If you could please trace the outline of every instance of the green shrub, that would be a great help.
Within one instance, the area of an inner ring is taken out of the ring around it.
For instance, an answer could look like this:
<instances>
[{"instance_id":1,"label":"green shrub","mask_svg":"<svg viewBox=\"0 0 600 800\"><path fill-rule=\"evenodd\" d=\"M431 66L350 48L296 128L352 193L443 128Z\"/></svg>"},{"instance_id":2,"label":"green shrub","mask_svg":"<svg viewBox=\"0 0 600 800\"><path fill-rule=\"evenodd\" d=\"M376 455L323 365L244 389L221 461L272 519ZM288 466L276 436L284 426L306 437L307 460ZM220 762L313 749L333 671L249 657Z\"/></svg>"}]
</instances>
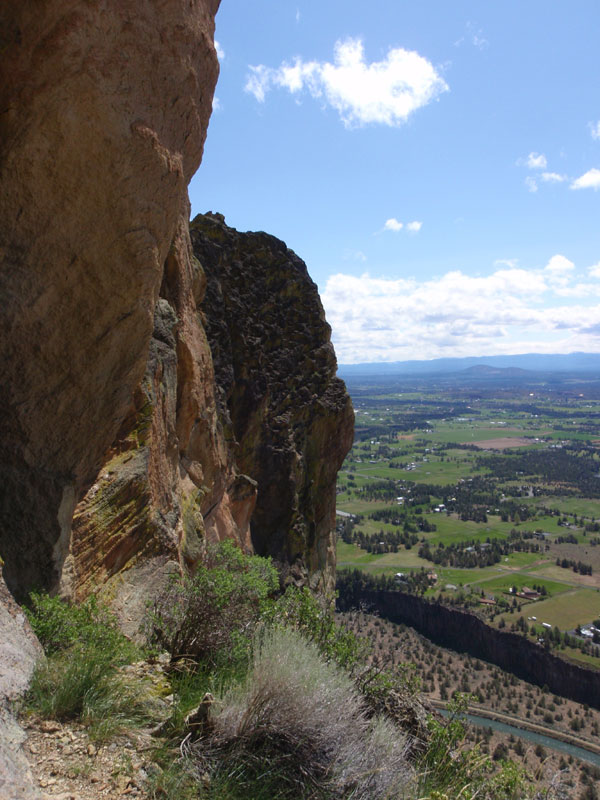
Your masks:
<instances>
[{"instance_id":1,"label":"green shrub","mask_svg":"<svg viewBox=\"0 0 600 800\"><path fill-rule=\"evenodd\" d=\"M247 654L254 627L269 604L279 585L277 573L270 560L246 555L229 540L209 550L206 561L193 577L174 577L155 601L150 609L146 630L149 642L169 651L173 659L187 657L215 664L224 658L240 658Z\"/></svg>"},{"instance_id":2,"label":"green shrub","mask_svg":"<svg viewBox=\"0 0 600 800\"><path fill-rule=\"evenodd\" d=\"M100 605L93 595L79 605L73 605L59 598L43 594L31 593L30 598L30 605L25 611L31 625L47 655L66 650L76 644L86 647L92 646L105 651L122 664L135 657L138 651L119 630L115 618L105 606Z\"/></svg>"},{"instance_id":3,"label":"green shrub","mask_svg":"<svg viewBox=\"0 0 600 800\"><path fill-rule=\"evenodd\" d=\"M336 623L332 612L333 604L318 598L307 587L299 588L290 586L271 608L269 618L272 623L295 629L307 640L315 643L325 660L331 660L349 670L365 662L370 646L366 639L357 636Z\"/></svg>"},{"instance_id":4,"label":"green shrub","mask_svg":"<svg viewBox=\"0 0 600 800\"><path fill-rule=\"evenodd\" d=\"M143 694L143 688L126 681L118 672L118 667L128 663L140 655L140 651L119 631L114 616L93 597L79 606L72 606L58 598L33 593L27 614L33 628L44 647L47 657L36 666L26 698L27 707L41 716L60 720L79 719L89 726L91 738L106 738L119 730L150 722L153 717L152 702Z\"/></svg>"}]
</instances>

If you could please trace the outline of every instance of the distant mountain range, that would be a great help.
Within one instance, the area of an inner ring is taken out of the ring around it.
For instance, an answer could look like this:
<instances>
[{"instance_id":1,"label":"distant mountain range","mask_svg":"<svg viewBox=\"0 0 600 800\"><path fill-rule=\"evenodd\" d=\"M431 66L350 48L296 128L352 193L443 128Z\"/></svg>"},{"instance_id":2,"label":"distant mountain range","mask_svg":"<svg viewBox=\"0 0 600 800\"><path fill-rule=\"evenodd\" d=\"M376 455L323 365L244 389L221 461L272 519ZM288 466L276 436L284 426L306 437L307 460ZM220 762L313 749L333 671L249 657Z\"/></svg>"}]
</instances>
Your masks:
<instances>
[{"instance_id":1,"label":"distant mountain range","mask_svg":"<svg viewBox=\"0 0 600 800\"><path fill-rule=\"evenodd\" d=\"M570 373L600 373L600 353L577 353L567 354L533 354L507 355L458 358L443 358L428 360L350 364L339 364L338 373L341 378L365 377L374 376L451 374L467 370L482 377L486 374L508 370L518 372L526 371Z\"/></svg>"}]
</instances>

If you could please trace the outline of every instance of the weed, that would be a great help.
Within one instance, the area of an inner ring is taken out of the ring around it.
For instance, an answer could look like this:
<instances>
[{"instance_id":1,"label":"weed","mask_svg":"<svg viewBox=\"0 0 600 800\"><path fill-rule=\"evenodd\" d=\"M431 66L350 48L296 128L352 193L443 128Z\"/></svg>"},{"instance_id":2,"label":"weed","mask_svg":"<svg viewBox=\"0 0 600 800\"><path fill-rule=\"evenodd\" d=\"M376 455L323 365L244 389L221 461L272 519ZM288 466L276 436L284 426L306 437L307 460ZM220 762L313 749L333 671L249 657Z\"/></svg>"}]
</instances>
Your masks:
<instances>
[{"instance_id":1,"label":"weed","mask_svg":"<svg viewBox=\"0 0 600 800\"><path fill-rule=\"evenodd\" d=\"M402 734L382 717L370 718L348 674L322 658L316 645L305 640L297 631L275 628L261 631L255 638L253 662L245 681L230 688L215 705L211 734L192 748L199 775L211 769L213 785L228 785L231 798L243 788L247 797L282 798L351 796L357 799L401 795L411 782L411 771L406 758L406 743Z\"/></svg>"}]
</instances>

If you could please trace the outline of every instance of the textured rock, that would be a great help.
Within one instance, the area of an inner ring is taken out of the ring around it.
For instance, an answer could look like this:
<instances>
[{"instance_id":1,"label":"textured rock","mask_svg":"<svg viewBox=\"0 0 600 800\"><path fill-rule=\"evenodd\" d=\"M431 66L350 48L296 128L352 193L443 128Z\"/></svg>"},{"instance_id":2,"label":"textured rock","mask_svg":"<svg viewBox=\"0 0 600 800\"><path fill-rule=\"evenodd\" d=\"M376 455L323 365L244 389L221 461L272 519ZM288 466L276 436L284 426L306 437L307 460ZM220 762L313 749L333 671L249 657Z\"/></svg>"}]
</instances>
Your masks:
<instances>
[{"instance_id":1,"label":"textured rock","mask_svg":"<svg viewBox=\"0 0 600 800\"><path fill-rule=\"evenodd\" d=\"M127 628L127 611L133 611L123 597L135 598L141 612L140 593L153 591L179 561L180 568L192 570L203 551L207 539L235 538L243 548L250 549L249 522L256 498L256 483L236 470L231 449L227 446L217 412L212 358L197 305L203 297L205 283L203 270L191 255L187 226L181 228L168 258L155 314L154 327L145 375L133 398L131 409L109 451L97 479L75 510L71 550L63 577L63 589L80 597L110 581L117 607L122 610L121 619ZM140 613L130 613L133 623Z\"/></svg>"},{"instance_id":2,"label":"textured rock","mask_svg":"<svg viewBox=\"0 0 600 800\"><path fill-rule=\"evenodd\" d=\"M194 252L207 274L207 292L202 305L215 368L220 414L240 471L253 477L258 483L258 498L251 522L252 543L257 554L274 556L288 574L290 579L332 591L335 559L335 484L337 472L352 443L354 416L343 382L336 378L336 359L316 286L309 276L305 264L282 241L264 233L240 233L225 225L222 215L197 216L190 227Z\"/></svg>"},{"instance_id":3,"label":"textured rock","mask_svg":"<svg viewBox=\"0 0 600 800\"><path fill-rule=\"evenodd\" d=\"M95 482L75 510L71 550L63 576L63 589L81 598L99 586L109 595L125 629L133 634L145 609L145 601L174 569L193 570L207 542L233 537L244 549L274 556L289 579L321 589L333 589L335 489L336 473L352 442L353 412L343 383L335 377L336 362L318 293L302 261L275 238L264 234L238 234L217 216L196 217L191 229L197 258L191 257L187 232L181 229L167 260L145 374L131 408Z\"/></svg>"},{"instance_id":4,"label":"textured rock","mask_svg":"<svg viewBox=\"0 0 600 800\"><path fill-rule=\"evenodd\" d=\"M33 781L26 758L21 749L25 735L11 713L11 702L26 690L36 661L42 654L41 646L32 632L23 612L14 602L0 577L0 776L0 800L32 800L39 796Z\"/></svg>"},{"instance_id":5,"label":"textured rock","mask_svg":"<svg viewBox=\"0 0 600 800\"><path fill-rule=\"evenodd\" d=\"M72 511L84 491L93 483L101 461L123 422L144 372L164 263L188 218L186 187L201 158L218 67L212 39L218 0L49 0L43 3L25 0L0 6L0 352L3 376L0 386L0 544L8 586L21 594L33 586L51 586L57 583L68 547Z\"/></svg>"}]
</instances>

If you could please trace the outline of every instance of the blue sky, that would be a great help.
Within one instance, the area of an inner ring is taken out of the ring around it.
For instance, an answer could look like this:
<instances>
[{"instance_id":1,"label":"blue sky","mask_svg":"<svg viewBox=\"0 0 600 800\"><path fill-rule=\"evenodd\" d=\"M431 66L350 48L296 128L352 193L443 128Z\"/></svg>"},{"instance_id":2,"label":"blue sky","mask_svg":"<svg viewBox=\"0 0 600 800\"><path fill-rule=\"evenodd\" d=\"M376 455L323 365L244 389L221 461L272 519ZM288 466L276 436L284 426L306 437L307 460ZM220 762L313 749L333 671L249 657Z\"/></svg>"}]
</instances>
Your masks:
<instances>
[{"instance_id":1,"label":"blue sky","mask_svg":"<svg viewBox=\"0 0 600 800\"><path fill-rule=\"evenodd\" d=\"M219 210L238 230L265 230L280 238L304 260L321 293L340 363L387 361L501 353L599 351L600 338L600 72L597 59L600 4L595 0L519 0L421 0L414 2L335 0L224 0L216 19L221 71L202 165L189 187L193 213Z\"/></svg>"}]
</instances>

